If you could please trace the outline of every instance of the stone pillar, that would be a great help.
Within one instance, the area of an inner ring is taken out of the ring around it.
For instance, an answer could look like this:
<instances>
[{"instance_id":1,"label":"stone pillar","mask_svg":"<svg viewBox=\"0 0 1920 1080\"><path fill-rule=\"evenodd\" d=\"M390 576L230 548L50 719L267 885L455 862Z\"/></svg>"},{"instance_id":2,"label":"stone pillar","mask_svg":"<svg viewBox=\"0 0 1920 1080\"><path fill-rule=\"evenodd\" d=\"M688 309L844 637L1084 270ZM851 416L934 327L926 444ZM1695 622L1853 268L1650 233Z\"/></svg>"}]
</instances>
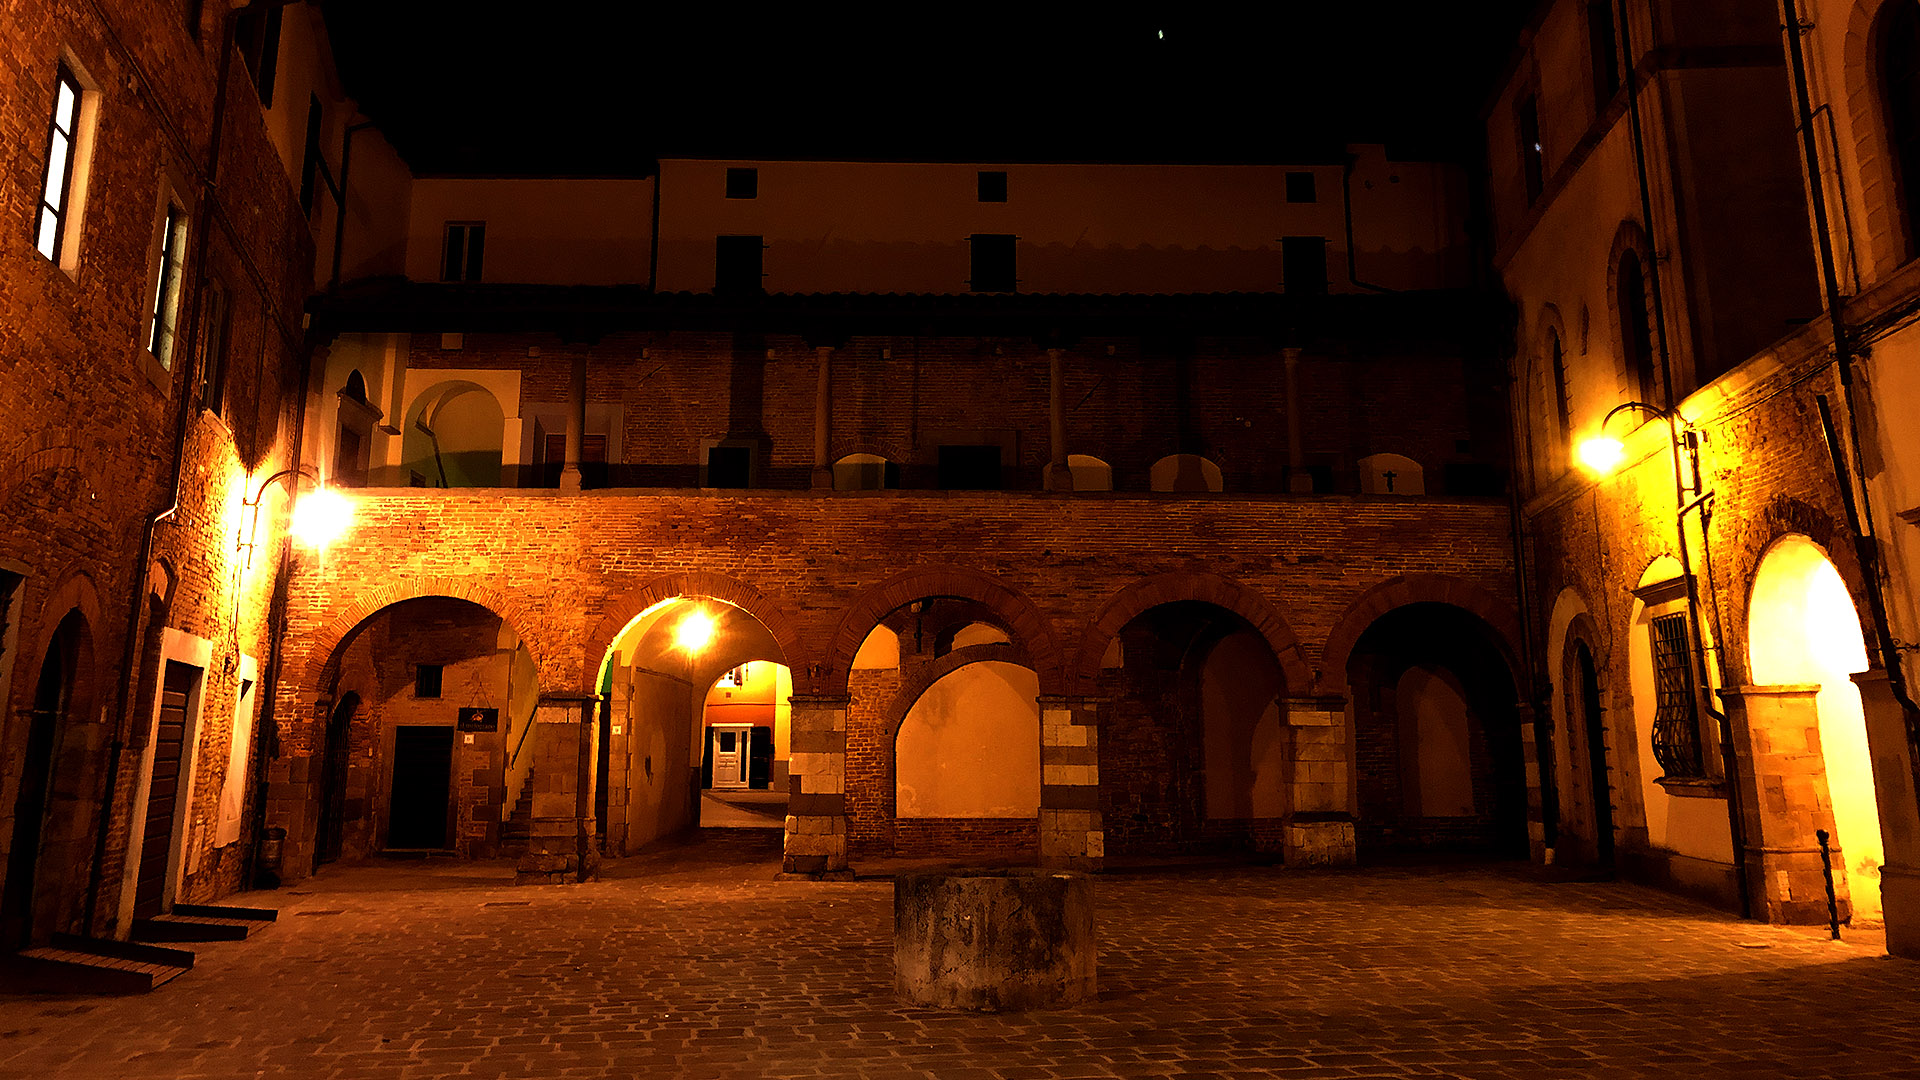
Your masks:
<instances>
[{"instance_id":1,"label":"stone pillar","mask_svg":"<svg viewBox=\"0 0 1920 1080\"><path fill-rule=\"evenodd\" d=\"M594 711L600 697L596 694L542 694L534 715L532 780L533 790L529 848L517 867L515 884L541 884L586 881L597 877L599 858L595 845L595 783L598 746Z\"/></svg>"},{"instance_id":2,"label":"stone pillar","mask_svg":"<svg viewBox=\"0 0 1920 1080\"><path fill-rule=\"evenodd\" d=\"M1550 740L1551 716L1543 718L1537 714L1533 703L1521 700L1515 707L1522 739L1522 756L1527 795L1527 830L1530 861L1536 864L1547 863L1549 816L1556 808L1549 806L1548 794L1554 781L1554 762L1541 760L1541 725L1547 725Z\"/></svg>"},{"instance_id":3,"label":"stone pillar","mask_svg":"<svg viewBox=\"0 0 1920 1080\"><path fill-rule=\"evenodd\" d=\"M1753 916L1773 923L1823 924L1828 917L1824 879L1816 830L1835 830L1820 741L1816 706L1817 684L1728 687L1720 690L1733 740L1738 776L1735 788L1744 834L1746 875ZM1841 919L1849 918L1850 906L1844 874L1836 871L1835 885ZM1845 865L1838 849L1833 857L1836 868Z\"/></svg>"},{"instance_id":4,"label":"stone pillar","mask_svg":"<svg viewBox=\"0 0 1920 1080\"><path fill-rule=\"evenodd\" d=\"M1897 955L1920 960L1920 798L1916 794L1915 762L1905 710L1895 698L1885 670L1874 670L1852 675L1861 695L1885 856L1881 881L1888 952Z\"/></svg>"},{"instance_id":5,"label":"stone pillar","mask_svg":"<svg viewBox=\"0 0 1920 1080\"><path fill-rule=\"evenodd\" d=\"M582 487L580 463L584 432L587 359L583 353L573 358L568 400L567 428L565 434L565 461L560 480L560 489L577 493Z\"/></svg>"},{"instance_id":6,"label":"stone pillar","mask_svg":"<svg viewBox=\"0 0 1920 1080\"><path fill-rule=\"evenodd\" d=\"M1288 491L1310 493L1313 489L1313 483L1304 459L1302 417L1297 372L1301 351L1298 347L1287 347L1282 350L1286 404L1288 451Z\"/></svg>"},{"instance_id":7,"label":"stone pillar","mask_svg":"<svg viewBox=\"0 0 1920 1080\"><path fill-rule=\"evenodd\" d=\"M1050 454L1044 486L1049 491L1070 492L1074 489L1065 432L1063 356L1065 349L1050 346L1046 351L1049 359L1049 414Z\"/></svg>"},{"instance_id":8,"label":"stone pillar","mask_svg":"<svg viewBox=\"0 0 1920 1080\"><path fill-rule=\"evenodd\" d=\"M1041 715L1040 757L1042 777L1039 817L1039 856L1042 867L1096 870L1104 865L1104 830L1099 798L1098 733L1099 699L1043 695L1038 699Z\"/></svg>"},{"instance_id":9,"label":"stone pillar","mask_svg":"<svg viewBox=\"0 0 1920 1080\"><path fill-rule=\"evenodd\" d=\"M831 363L834 350L833 346L815 346L817 370L815 413L814 464L811 476L811 487L816 490L830 490L835 486L830 453L831 440L832 392Z\"/></svg>"},{"instance_id":10,"label":"stone pillar","mask_svg":"<svg viewBox=\"0 0 1920 1080\"><path fill-rule=\"evenodd\" d=\"M850 877L847 856L847 825L845 799L845 775L847 720L850 700L847 696L795 696L791 698L790 796L785 826L783 873L792 875Z\"/></svg>"},{"instance_id":11,"label":"stone pillar","mask_svg":"<svg viewBox=\"0 0 1920 1080\"><path fill-rule=\"evenodd\" d=\"M1290 733L1292 774L1289 778L1289 808L1282 857L1287 865L1352 865L1356 858L1356 838L1352 812L1353 772L1350 732L1344 698L1333 696L1283 698L1284 718Z\"/></svg>"}]
</instances>

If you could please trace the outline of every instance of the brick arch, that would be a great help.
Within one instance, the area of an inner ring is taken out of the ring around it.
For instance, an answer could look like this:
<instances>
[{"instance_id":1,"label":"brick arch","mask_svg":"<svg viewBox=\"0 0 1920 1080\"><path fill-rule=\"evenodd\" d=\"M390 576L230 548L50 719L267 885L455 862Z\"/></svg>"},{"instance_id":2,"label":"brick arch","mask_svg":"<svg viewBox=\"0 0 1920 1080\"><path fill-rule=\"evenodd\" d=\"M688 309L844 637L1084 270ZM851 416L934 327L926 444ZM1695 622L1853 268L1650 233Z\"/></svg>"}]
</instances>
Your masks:
<instances>
[{"instance_id":1,"label":"brick arch","mask_svg":"<svg viewBox=\"0 0 1920 1080\"><path fill-rule=\"evenodd\" d=\"M845 695L853 657L869 632L888 614L913 601L933 597L954 597L977 601L994 612L1017 643L1024 648L1040 678L1043 693L1061 681L1064 657L1047 618L1025 595L995 576L955 566L911 568L870 587L853 600L830 637L820 672L810 680L820 694ZM796 691L801 678L796 670Z\"/></svg>"},{"instance_id":2,"label":"brick arch","mask_svg":"<svg viewBox=\"0 0 1920 1080\"><path fill-rule=\"evenodd\" d=\"M781 648L793 676L795 693L813 693L809 671L818 665L813 662L814 652L798 628L798 617L790 608L745 582L719 572L687 571L658 575L600 605L605 614L587 633L579 681L581 687L592 687L602 660L620 634L641 612L660 602L686 596L708 597L745 610L765 627Z\"/></svg>"},{"instance_id":3,"label":"brick arch","mask_svg":"<svg viewBox=\"0 0 1920 1080\"><path fill-rule=\"evenodd\" d=\"M1779 541L1796 536L1809 540L1824 553L1845 584L1867 647L1870 669L1879 669L1881 658L1877 645L1877 629L1872 622L1867 583L1856 554L1847 540L1849 533L1822 508L1785 495L1777 495L1760 511L1757 524L1719 569L1731 587L1722 590L1727 611L1719 631L1722 637L1721 664L1728 682L1738 686L1752 681L1748 665L1748 631L1754 586L1763 560ZM1703 605L1710 601L1703 595Z\"/></svg>"},{"instance_id":4,"label":"brick arch","mask_svg":"<svg viewBox=\"0 0 1920 1080\"><path fill-rule=\"evenodd\" d=\"M1864 234L1867 259L1873 278L1882 279L1905 262L1909 243L1920 248L1920 236L1909 240L1898 188L1900 183L1888 133L1880 73L1881 17L1891 4L1907 0L1856 0L1849 14L1843 45L1842 75L1856 171L1861 191L1854 193L1866 221L1855 235ZM1906 178L1910 189L1920 188L1920 177ZM1920 190L1909 190L1908 198L1920 197Z\"/></svg>"},{"instance_id":5,"label":"brick arch","mask_svg":"<svg viewBox=\"0 0 1920 1080\"><path fill-rule=\"evenodd\" d=\"M542 653L553 651L528 639L528 632L537 622L522 602L482 582L462 578L420 577L390 583L360 595L311 637L304 663L295 669L302 672L302 691L319 695L337 672L340 646L355 629L388 607L413 599L440 597L464 600L486 608L513 627L532 656L544 684L551 673L541 663Z\"/></svg>"},{"instance_id":6,"label":"brick arch","mask_svg":"<svg viewBox=\"0 0 1920 1080\"><path fill-rule=\"evenodd\" d=\"M885 743L890 747L897 737L900 726L915 703L942 678L970 664L996 661L1031 668L1031 662L1024 650L1014 643L998 642L964 647L950 652L919 668L910 681L903 681L901 688L881 712L881 729Z\"/></svg>"},{"instance_id":7,"label":"brick arch","mask_svg":"<svg viewBox=\"0 0 1920 1080\"><path fill-rule=\"evenodd\" d=\"M26 695L22 700L23 707L30 704L41 666L57 629L69 613L78 612L81 617L91 656L90 670L76 672L74 692L77 702L83 692L88 702L97 703L106 700L108 660L109 628L104 619L98 588L91 574L76 563L63 570L55 579L47 598L40 606L30 640L23 632L16 651L16 675L13 685ZM72 709L77 717L93 709Z\"/></svg>"},{"instance_id":8,"label":"brick arch","mask_svg":"<svg viewBox=\"0 0 1920 1080\"><path fill-rule=\"evenodd\" d=\"M840 438L831 443L828 458L829 466L852 454L869 454L881 457L897 465L907 465L911 459L911 451L903 444L891 440L860 438Z\"/></svg>"},{"instance_id":9,"label":"brick arch","mask_svg":"<svg viewBox=\"0 0 1920 1080\"><path fill-rule=\"evenodd\" d=\"M1475 617L1487 626L1517 689L1529 685L1528 675L1517 662L1522 630L1517 612L1481 586L1459 578L1437 574L1400 575L1372 587L1352 603L1335 624L1322 651L1319 684L1321 693L1342 696L1348 694L1347 667L1353 649L1365 631L1382 617L1399 608L1416 603L1438 603L1457 608Z\"/></svg>"},{"instance_id":10,"label":"brick arch","mask_svg":"<svg viewBox=\"0 0 1920 1080\"><path fill-rule=\"evenodd\" d=\"M3 460L12 461L10 465L0 469L0 505L10 499L17 488L39 473L60 470L71 470L77 475L84 490L90 495L97 495L97 490L85 468L77 434L71 428L55 428L39 432L16 443Z\"/></svg>"},{"instance_id":11,"label":"brick arch","mask_svg":"<svg viewBox=\"0 0 1920 1080\"><path fill-rule=\"evenodd\" d=\"M1092 693L1108 641L1133 619L1153 607L1180 601L1201 601L1229 611L1251 624L1267 641L1281 668L1289 693L1306 694L1314 681L1300 642L1279 610L1259 593L1226 577L1199 571L1173 571L1138 580L1110 598L1082 631L1072 679L1078 693Z\"/></svg>"}]
</instances>

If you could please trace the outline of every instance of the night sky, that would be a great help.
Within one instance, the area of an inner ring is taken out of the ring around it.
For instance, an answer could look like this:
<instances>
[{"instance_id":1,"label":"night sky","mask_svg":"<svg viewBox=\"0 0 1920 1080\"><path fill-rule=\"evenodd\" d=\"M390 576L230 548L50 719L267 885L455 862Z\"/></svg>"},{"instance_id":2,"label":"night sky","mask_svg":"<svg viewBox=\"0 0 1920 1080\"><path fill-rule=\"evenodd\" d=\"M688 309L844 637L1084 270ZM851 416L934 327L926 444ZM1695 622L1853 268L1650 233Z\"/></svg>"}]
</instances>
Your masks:
<instances>
[{"instance_id":1,"label":"night sky","mask_svg":"<svg viewBox=\"0 0 1920 1080\"><path fill-rule=\"evenodd\" d=\"M1323 153L1345 141L1385 141L1403 154L1477 157L1477 114L1506 61L1531 0L1270 2L1251 15L1241 6L894 4L876 11L707 3L699 16L650 4L516 5L510 18L483 4L442 0L329 0L325 8L346 85L420 173L624 174L644 172L655 155L1013 160L1270 161Z\"/></svg>"}]
</instances>

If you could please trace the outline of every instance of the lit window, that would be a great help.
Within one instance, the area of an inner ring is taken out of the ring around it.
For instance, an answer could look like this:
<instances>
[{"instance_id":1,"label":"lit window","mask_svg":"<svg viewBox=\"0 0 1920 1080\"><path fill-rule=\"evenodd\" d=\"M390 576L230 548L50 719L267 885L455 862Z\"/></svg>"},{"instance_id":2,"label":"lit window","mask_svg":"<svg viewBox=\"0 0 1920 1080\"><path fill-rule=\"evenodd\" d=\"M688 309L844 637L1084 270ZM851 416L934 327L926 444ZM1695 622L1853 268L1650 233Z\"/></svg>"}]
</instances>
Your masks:
<instances>
[{"instance_id":1,"label":"lit window","mask_svg":"<svg viewBox=\"0 0 1920 1080\"><path fill-rule=\"evenodd\" d=\"M68 220L82 95L80 84L63 63L58 70L55 103L50 122L46 166L36 230L36 248L44 256L57 262Z\"/></svg>"},{"instance_id":2,"label":"lit window","mask_svg":"<svg viewBox=\"0 0 1920 1080\"><path fill-rule=\"evenodd\" d=\"M175 335L183 272L187 225L185 210L169 203L162 228L160 254L150 315L150 330L146 348L162 366L170 369Z\"/></svg>"},{"instance_id":3,"label":"lit window","mask_svg":"<svg viewBox=\"0 0 1920 1080\"><path fill-rule=\"evenodd\" d=\"M476 282L481 280L485 242L485 222L448 222L446 228L441 280L449 282Z\"/></svg>"}]
</instances>

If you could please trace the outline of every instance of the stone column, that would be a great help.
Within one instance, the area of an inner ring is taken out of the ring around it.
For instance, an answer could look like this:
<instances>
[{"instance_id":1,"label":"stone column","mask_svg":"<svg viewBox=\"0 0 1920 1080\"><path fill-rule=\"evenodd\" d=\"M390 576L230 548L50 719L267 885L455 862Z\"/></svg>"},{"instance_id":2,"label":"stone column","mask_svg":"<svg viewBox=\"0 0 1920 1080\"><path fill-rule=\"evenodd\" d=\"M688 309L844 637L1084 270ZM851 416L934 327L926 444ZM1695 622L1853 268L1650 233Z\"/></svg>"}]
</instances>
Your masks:
<instances>
[{"instance_id":1,"label":"stone column","mask_svg":"<svg viewBox=\"0 0 1920 1080\"><path fill-rule=\"evenodd\" d=\"M845 796L845 775L847 720L850 700L847 696L796 696L791 697L791 723L790 789L783 858L783 873L813 877L850 877L847 858L847 826Z\"/></svg>"},{"instance_id":2,"label":"stone column","mask_svg":"<svg viewBox=\"0 0 1920 1080\"><path fill-rule=\"evenodd\" d=\"M1554 762L1541 760L1541 725L1547 725L1550 733L1551 717L1538 716L1532 702L1522 701L1515 705L1519 729L1522 734L1522 756L1527 795L1527 831L1530 862L1543 865L1547 860L1548 815L1554 808L1548 805L1548 793L1553 783Z\"/></svg>"},{"instance_id":3,"label":"stone column","mask_svg":"<svg viewBox=\"0 0 1920 1080\"><path fill-rule=\"evenodd\" d=\"M1058 347L1050 347L1046 350L1049 360L1049 413L1050 455L1044 487L1049 491L1068 492L1074 490L1065 431L1063 356L1065 349Z\"/></svg>"},{"instance_id":4,"label":"stone column","mask_svg":"<svg viewBox=\"0 0 1920 1080\"><path fill-rule=\"evenodd\" d=\"M542 694L534 715L532 780L533 792L529 848L517 867L515 884L541 884L586 881L597 877L599 855L594 846L597 733L594 712L600 696L588 693Z\"/></svg>"},{"instance_id":5,"label":"stone column","mask_svg":"<svg viewBox=\"0 0 1920 1080\"><path fill-rule=\"evenodd\" d=\"M1287 347L1282 350L1286 404L1288 451L1288 486L1291 493L1310 493L1313 489L1313 482L1304 459L1302 418L1297 371L1302 350L1296 347Z\"/></svg>"},{"instance_id":6,"label":"stone column","mask_svg":"<svg viewBox=\"0 0 1920 1080\"><path fill-rule=\"evenodd\" d=\"M1352 865L1356 858L1356 837L1352 811L1353 773L1350 732L1345 699L1334 695L1282 699L1284 718L1290 733L1292 775L1289 784L1289 807L1283 843L1283 861L1289 865Z\"/></svg>"},{"instance_id":7,"label":"stone column","mask_svg":"<svg viewBox=\"0 0 1920 1080\"><path fill-rule=\"evenodd\" d=\"M1039 857L1043 867L1096 870L1104 865L1104 833L1099 797L1098 739L1099 699L1044 695L1038 699L1041 715L1041 791L1039 817Z\"/></svg>"},{"instance_id":8,"label":"stone column","mask_svg":"<svg viewBox=\"0 0 1920 1080\"><path fill-rule=\"evenodd\" d=\"M1880 880L1889 953L1920 960L1920 799L1916 795L1915 764L1906 713L1893 693L1885 670L1874 670L1852 675L1861 695L1885 856Z\"/></svg>"},{"instance_id":9,"label":"stone column","mask_svg":"<svg viewBox=\"0 0 1920 1080\"><path fill-rule=\"evenodd\" d=\"M584 434L587 361L585 355L576 355L573 360L568 398L567 428L565 434L565 461L560 480L560 489L577 493L582 487L580 463Z\"/></svg>"},{"instance_id":10,"label":"stone column","mask_svg":"<svg viewBox=\"0 0 1920 1080\"><path fill-rule=\"evenodd\" d=\"M1824 768L1816 708L1817 684L1728 687L1720 690L1733 739L1738 777L1732 793L1738 800L1744 836L1747 883L1753 916L1773 923L1820 924L1827 922L1827 901L1816 830L1835 830ZM1841 852L1835 850L1835 885L1841 919L1849 918L1850 908Z\"/></svg>"},{"instance_id":11,"label":"stone column","mask_svg":"<svg viewBox=\"0 0 1920 1080\"><path fill-rule=\"evenodd\" d=\"M816 490L831 490L834 486L834 477L830 458L832 402L831 360L834 350L832 346L820 345L815 347L817 371L815 414L814 461L810 486Z\"/></svg>"}]
</instances>

